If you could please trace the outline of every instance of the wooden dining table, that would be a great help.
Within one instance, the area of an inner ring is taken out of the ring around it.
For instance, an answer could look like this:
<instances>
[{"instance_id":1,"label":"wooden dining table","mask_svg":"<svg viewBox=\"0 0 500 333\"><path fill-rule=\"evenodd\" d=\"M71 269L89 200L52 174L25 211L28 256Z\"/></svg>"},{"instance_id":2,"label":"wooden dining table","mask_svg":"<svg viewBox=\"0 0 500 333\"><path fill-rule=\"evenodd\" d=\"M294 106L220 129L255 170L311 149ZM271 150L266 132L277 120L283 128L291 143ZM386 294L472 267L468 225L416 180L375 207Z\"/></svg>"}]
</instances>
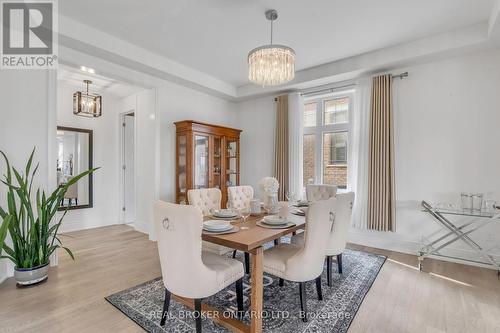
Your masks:
<instances>
[{"instance_id":1,"label":"wooden dining table","mask_svg":"<svg viewBox=\"0 0 500 333\"><path fill-rule=\"evenodd\" d=\"M205 232L202 233L202 240L245 252L250 253L251 269L251 294L250 299L251 305L249 313L250 321L249 325L233 317L225 316L223 312L206 304L202 304L202 312L206 311L211 313L211 319L223 326L235 332L256 333L262 332L263 290L263 260L264 244L278 240L283 236L290 234L305 227L305 217L289 213L289 220L296 225L285 229L272 229L259 226L257 224L264 216L264 214L248 217L245 222L240 218L231 223L241 229L238 232L229 234L212 234ZM176 297L192 309L195 303L192 300Z\"/></svg>"}]
</instances>

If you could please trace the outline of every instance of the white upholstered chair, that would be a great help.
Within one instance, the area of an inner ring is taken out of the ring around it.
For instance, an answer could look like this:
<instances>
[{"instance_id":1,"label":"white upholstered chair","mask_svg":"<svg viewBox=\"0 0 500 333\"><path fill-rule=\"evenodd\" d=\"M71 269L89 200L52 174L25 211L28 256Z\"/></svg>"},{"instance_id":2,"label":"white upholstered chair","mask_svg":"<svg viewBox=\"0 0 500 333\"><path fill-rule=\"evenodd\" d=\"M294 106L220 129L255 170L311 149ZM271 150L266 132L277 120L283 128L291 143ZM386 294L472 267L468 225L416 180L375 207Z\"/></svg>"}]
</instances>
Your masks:
<instances>
[{"instance_id":1,"label":"white upholstered chair","mask_svg":"<svg viewBox=\"0 0 500 333\"><path fill-rule=\"evenodd\" d=\"M196 189L188 190L188 198L189 204L198 208L202 212L203 216L208 216L212 214L213 210L221 209L221 205L222 195L220 190L216 188L210 188L206 189ZM203 250L211 252L219 255L223 255L232 251L233 251L233 258L235 257L237 251L227 247L208 242L203 241ZM245 271L248 275L250 272L250 258L249 254L245 252L244 256L245 260Z\"/></svg>"},{"instance_id":2,"label":"white upholstered chair","mask_svg":"<svg viewBox=\"0 0 500 333\"><path fill-rule=\"evenodd\" d=\"M254 195L254 191L252 186L232 186L227 188L228 192L228 207L236 209L249 208L250 204L250 200L252 200Z\"/></svg>"},{"instance_id":3,"label":"white upholstered chair","mask_svg":"<svg viewBox=\"0 0 500 333\"><path fill-rule=\"evenodd\" d=\"M305 281L316 280L316 286L318 294L318 299L322 301L321 282L321 276L323 269L325 258L325 252L329 239L336 203L336 199L332 198L327 200L313 202L309 208L306 217L305 241L301 244L281 244L265 251L263 261L264 271L280 278L280 286L282 286L285 280L291 281L299 283L299 289L301 308L301 316L303 321L307 321L307 315Z\"/></svg>"},{"instance_id":4,"label":"white upholstered chair","mask_svg":"<svg viewBox=\"0 0 500 333\"><path fill-rule=\"evenodd\" d=\"M221 209L222 194L220 190L216 188L208 188L206 189L196 189L188 190L188 200L189 204L195 206L201 210L203 215L206 216L210 215L214 210Z\"/></svg>"},{"instance_id":5,"label":"white upholstered chair","mask_svg":"<svg viewBox=\"0 0 500 333\"><path fill-rule=\"evenodd\" d=\"M332 286L332 257L336 256L339 274L342 274L342 254L346 247L349 227L351 223L353 203L354 203L355 195L352 191L347 193L340 193L336 195L337 202L333 227L330 233L328 244L325 252L327 263L327 278L328 286ZM292 244L300 245L304 243L304 234L300 234L292 237Z\"/></svg>"},{"instance_id":6,"label":"white upholstered chair","mask_svg":"<svg viewBox=\"0 0 500 333\"><path fill-rule=\"evenodd\" d=\"M74 205L77 206L78 204L78 183L75 183L68 187L68 189L64 195L64 199L68 199L69 203L69 205L70 207L73 203L73 199L74 201ZM70 181L72 177L68 177L68 182Z\"/></svg>"},{"instance_id":7,"label":"white upholstered chair","mask_svg":"<svg viewBox=\"0 0 500 333\"><path fill-rule=\"evenodd\" d=\"M165 300L160 324L164 326L167 316L171 293L183 297L194 299L195 303L196 332L201 332L201 299L211 296L222 290L231 284L236 283L238 314L242 314L243 308L243 291L242 278L244 274L242 263L230 258L202 251L202 244L201 240L203 217L200 211L195 207L184 205L180 205L157 201L154 205L154 220L158 241L158 248L163 281L165 288Z\"/></svg>"},{"instance_id":8,"label":"white upholstered chair","mask_svg":"<svg viewBox=\"0 0 500 333\"><path fill-rule=\"evenodd\" d=\"M335 196L337 192L337 186L333 185L326 185L322 184L320 185L308 184L306 187L306 192L307 200L311 202L319 200L326 200L330 198Z\"/></svg>"},{"instance_id":9,"label":"white upholstered chair","mask_svg":"<svg viewBox=\"0 0 500 333\"><path fill-rule=\"evenodd\" d=\"M222 195L220 190L216 188L210 188L206 189L196 189L188 190L188 200L189 204L198 208L202 212L203 216L207 216L211 215L214 210L221 209L221 205ZM233 251L233 249L208 242L203 241L203 250L211 252L216 254L223 255L229 252Z\"/></svg>"}]
</instances>

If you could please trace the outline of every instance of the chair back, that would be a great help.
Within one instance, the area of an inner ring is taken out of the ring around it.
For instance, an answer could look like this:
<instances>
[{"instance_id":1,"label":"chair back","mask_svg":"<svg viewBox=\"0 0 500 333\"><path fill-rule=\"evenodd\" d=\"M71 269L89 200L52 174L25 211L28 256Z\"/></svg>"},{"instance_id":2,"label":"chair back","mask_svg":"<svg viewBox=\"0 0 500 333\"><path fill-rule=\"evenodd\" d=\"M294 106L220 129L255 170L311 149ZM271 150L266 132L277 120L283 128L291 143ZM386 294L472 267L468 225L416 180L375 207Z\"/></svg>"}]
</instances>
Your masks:
<instances>
[{"instance_id":1,"label":"chair back","mask_svg":"<svg viewBox=\"0 0 500 333\"><path fill-rule=\"evenodd\" d=\"M250 208L250 200L252 200L254 195L254 191L252 186L233 186L228 188L228 206L235 209Z\"/></svg>"},{"instance_id":2,"label":"chair back","mask_svg":"<svg viewBox=\"0 0 500 333\"><path fill-rule=\"evenodd\" d=\"M333 197L327 200L316 201L311 204L306 215L306 227L304 237L304 244L302 250L290 259L286 266L291 268L295 271L289 273L297 278L297 280L306 281L314 279L320 275L323 270L325 255L325 251L327 247L331 230L337 199Z\"/></svg>"},{"instance_id":3,"label":"chair back","mask_svg":"<svg viewBox=\"0 0 500 333\"><path fill-rule=\"evenodd\" d=\"M78 183L75 183L68 187L68 188L64 196L65 199L74 199L78 198ZM68 181L72 179L70 178L69 178Z\"/></svg>"},{"instance_id":4,"label":"chair back","mask_svg":"<svg viewBox=\"0 0 500 333\"><path fill-rule=\"evenodd\" d=\"M204 283L210 284L210 281L216 281L216 272L207 268L202 261L202 241L201 237L203 218L201 211L193 206L173 204L161 201L156 201L154 205L154 221L157 234L157 242L163 280L164 285L169 291L177 295L190 298L196 298L206 293L206 287Z\"/></svg>"},{"instance_id":5,"label":"chair back","mask_svg":"<svg viewBox=\"0 0 500 333\"><path fill-rule=\"evenodd\" d=\"M308 184L306 187L306 192L307 200L311 202L313 202L319 200L326 200L332 197L335 197L337 192L337 186L333 185L326 185L322 184L320 185Z\"/></svg>"},{"instance_id":6,"label":"chair back","mask_svg":"<svg viewBox=\"0 0 500 333\"><path fill-rule=\"evenodd\" d=\"M205 216L211 215L212 211L215 210L221 209L221 205L222 195L220 190L216 188L209 188L207 189L192 189L187 192L189 204L196 207L201 210L202 214Z\"/></svg>"},{"instance_id":7,"label":"chair back","mask_svg":"<svg viewBox=\"0 0 500 333\"><path fill-rule=\"evenodd\" d=\"M345 249L347 241L349 228L351 223L353 205L355 197L354 192L350 192L346 193L340 193L336 195L337 202L334 222L327 248L326 255L337 255L342 253Z\"/></svg>"}]
</instances>

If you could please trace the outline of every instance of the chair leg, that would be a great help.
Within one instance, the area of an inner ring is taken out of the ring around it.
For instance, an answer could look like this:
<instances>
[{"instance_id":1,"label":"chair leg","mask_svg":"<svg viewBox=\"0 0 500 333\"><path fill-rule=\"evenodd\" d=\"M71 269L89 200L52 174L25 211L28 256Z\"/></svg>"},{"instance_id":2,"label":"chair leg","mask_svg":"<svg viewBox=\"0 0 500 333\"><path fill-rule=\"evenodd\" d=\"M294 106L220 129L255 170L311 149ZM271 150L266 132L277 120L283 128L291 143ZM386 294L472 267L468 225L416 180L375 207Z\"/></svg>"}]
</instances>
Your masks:
<instances>
[{"instance_id":1,"label":"chair leg","mask_svg":"<svg viewBox=\"0 0 500 333\"><path fill-rule=\"evenodd\" d=\"M321 274L320 276L316 278L316 288L319 302L320 301L324 300L323 299L322 291L322 287L321 282L322 284L321 278Z\"/></svg>"},{"instance_id":2,"label":"chair leg","mask_svg":"<svg viewBox=\"0 0 500 333\"><path fill-rule=\"evenodd\" d=\"M163 309L162 316L160 324L162 326L164 325L166 320L170 302L170 293L165 287L165 296Z\"/></svg>"},{"instance_id":3,"label":"chair leg","mask_svg":"<svg viewBox=\"0 0 500 333\"><path fill-rule=\"evenodd\" d=\"M234 259L236 257L237 251L238 250L234 250L233 253L232 258Z\"/></svg>"},{"instance_id":4,"label":"chair leg","mask_svg":"<svg viewBox=\"0 0 500 333\"><path fill-rule=\"evenodd\" d=\"M338 270L339 274L342 274L342 253L337 255L337 260Z\"/></svg>"},{"instance_id":5,"label":"chair leg","mask_svg":"<svg viewBox=\"0 0 500 333\"><path fill-rule=\"evenodd\" d=\"M307 322L307 306L305 282L299 282L299 292L300 296L301 312L299 317L301 317L303 322Z\"/></svg>"},{"instance_id":6,"label":"chair leg","mask_svg":"<svg viewBox=\"0 0 500 333\"><path fill-rule=\"evenodd\" d=\"M196 333L201 333L202 331L202 320L201 303L201 299L195 299L194 301L195 305L195 309L196 327Z\"/></svg>"},{"instance_id":7,"label":"chair leg","mask_svg":"<svg viewBox=\"0 0 500 333\"><path fill-rule=\"evenodd\" d=\"M243 278L242 278L236 281L236 286L237 306L238 311L237 315L239 317L243 317L243 310L244 312L243 303Z\"/></svg>"},{"instance_id":8,"label":"chair leg","mask_svg":"<svg viewBox=\"0 0 500 333\"><path fill-rule=\"evenodd\" d=\"M284 286L284 280L281 278L279 278L279 286L282 287Z\"/></svg>"},{"instance_id":9,"label":"chair leg","mask_svg":"<svg viewBox=\"0 0 500 333\"><path fill-rule=\"evenodd\" d=\"M331 256L327 256L326 258L327 262L327 284L329 287L332 286L332 258Z\"/></svg>"},{"instance_id":10,"label":"chair leg","mask_svg":"<svg viewBox=\"0 0 500 333\"><path fill-rule=\"evenodd\" d=\"M250 274L250 257L249 253L245 252L244 256L245 258L245 272L246 274Z\"/></svg>"}]
</instances>

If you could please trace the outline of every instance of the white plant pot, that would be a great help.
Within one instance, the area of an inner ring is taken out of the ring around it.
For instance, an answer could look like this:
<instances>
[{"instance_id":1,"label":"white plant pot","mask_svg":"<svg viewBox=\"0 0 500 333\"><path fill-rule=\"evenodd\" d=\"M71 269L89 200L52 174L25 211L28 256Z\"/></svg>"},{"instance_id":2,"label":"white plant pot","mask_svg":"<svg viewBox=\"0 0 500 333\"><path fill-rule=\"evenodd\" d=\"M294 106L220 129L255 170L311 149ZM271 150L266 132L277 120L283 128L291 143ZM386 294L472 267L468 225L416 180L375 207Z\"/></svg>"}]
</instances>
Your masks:
<instances>
[{"instance_id":1,"label":"white plant pot","mask_svg":"<svg viewBox=\"0 0 500 333\"><path fill-rule=\"evenodd\" d=\"M17 283L22 286L26 286L35 284L44 281L48 276L49 267L49 263L44 264L46 265L41 265L36 267L24 269L20 269L16 268L14 270L14 277Z\"/></svg>"}]
</instances>

